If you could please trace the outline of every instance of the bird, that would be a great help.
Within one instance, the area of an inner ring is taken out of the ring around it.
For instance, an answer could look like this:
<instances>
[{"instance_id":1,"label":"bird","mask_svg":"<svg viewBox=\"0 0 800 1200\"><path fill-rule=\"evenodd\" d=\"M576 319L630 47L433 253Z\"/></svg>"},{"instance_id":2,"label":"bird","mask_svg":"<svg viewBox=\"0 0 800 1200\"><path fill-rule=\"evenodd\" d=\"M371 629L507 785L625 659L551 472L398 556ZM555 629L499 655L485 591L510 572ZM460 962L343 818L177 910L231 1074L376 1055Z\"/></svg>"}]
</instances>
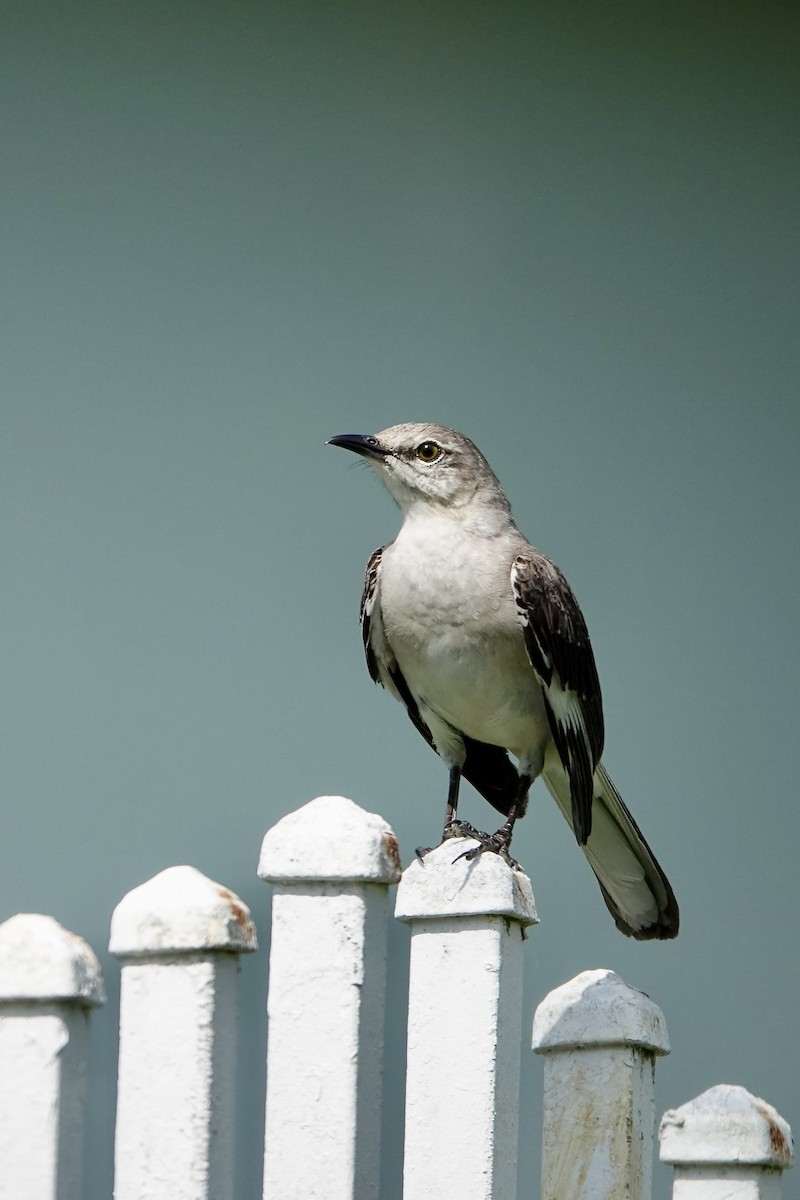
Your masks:
<instances>
[{"instance_id":1,"label":"bird","mask_svg":"<svg viewBox=\"0 0 800 1200\"><path fill-rule=\"evenodd\" d=\"M472 860L493 851L517 868L509 853L515 823L525 815L531 783L541 777L572 830L599 883L606 904L620 932L637 940L674 939L679 929L679 910L671 885L603 765L604 723L600 683L585 620L569 583L554 562L532 545L517 528L506 494L484 455L467 436L439 424L406 422L373 434L337 434L326 443L356 453L374 468L401 510L402 524L394 540L377 549L368 560L360 608L361 630L369 675L404 705L412 722L450 772L442 840L469 837L476 843L462 856ZM490 835L457 818L461 778L466 779L506 820Z\"/></svg>"}]
</instances>

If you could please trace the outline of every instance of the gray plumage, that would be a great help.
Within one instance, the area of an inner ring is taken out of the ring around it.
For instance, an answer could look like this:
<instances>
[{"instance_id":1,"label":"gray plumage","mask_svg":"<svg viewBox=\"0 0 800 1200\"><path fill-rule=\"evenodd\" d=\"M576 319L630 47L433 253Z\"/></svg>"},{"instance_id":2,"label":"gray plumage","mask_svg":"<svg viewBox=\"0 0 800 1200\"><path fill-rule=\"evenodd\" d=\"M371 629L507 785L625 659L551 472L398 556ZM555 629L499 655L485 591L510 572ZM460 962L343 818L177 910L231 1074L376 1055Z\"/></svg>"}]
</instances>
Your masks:
<instances>
[{"instance_id":1,"label":"gray plumage","mask_svg":"<svg viewBox=\"0 0 800 1200\"><path fill-rule=\"evenodd\" d=\"M508 500L485 458L467 437L439 425L408 423L394 426L375 435L339 435L330 442L362 455L377 471L402 510L404 521L395 540L374 553L368 564L361 608L363 639L370 675L405 705L413 722L450 770L450 783L444 837L476 832L455 817L459 782L463 775L508 820L495 835L477 835L483 849L507 853L515 820L524 815L530 783L541 775L576 836L600 884L604 898L620 931L639 939L675 937L678 930L678 908L669 883L601 763L604 733L600 686L585 621L567 581L552 561L531 546L515 526Z\"/></svg>"}]
</instances>

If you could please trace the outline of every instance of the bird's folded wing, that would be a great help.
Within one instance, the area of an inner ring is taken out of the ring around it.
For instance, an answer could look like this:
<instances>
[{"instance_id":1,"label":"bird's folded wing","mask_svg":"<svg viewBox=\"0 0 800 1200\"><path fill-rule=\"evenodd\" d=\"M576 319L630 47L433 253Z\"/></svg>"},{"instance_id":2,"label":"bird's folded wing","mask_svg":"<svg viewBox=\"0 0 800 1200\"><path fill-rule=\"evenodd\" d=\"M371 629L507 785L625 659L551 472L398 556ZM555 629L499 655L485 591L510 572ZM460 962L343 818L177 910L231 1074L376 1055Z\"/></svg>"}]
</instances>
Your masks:
<instances>
[{"instance_id":1,"label":"bird's folded wing","mask_svg":"<svg viewBox=\"0 0 800 1200\"><path fill-rule=\"evenodd\" d=\"M362 637L369 673L374 682L388 686L381 673L379 660L387 657L390 653L380 618L380 608L376 609L381 561L384 547L379 547L372 554L367 564L364 585L360 605L360 620Z\"/></svg>"},{"instance_id":2,"label":"bird's folded wing","mask_svg":"<svg viewBox=\"0 0 800 1200\"><path fill-rule=\"evenodd\" d=\"M575 836L584 845L590 833L594 774L602 753L604 733L601 694L595 663L584 618L568 583L557 567L546 556L532 550L515 558L511 572L511 582L529 659L542 685L551 733L570 783Z\"/></svg>"},{"instance_id":3,"label":"bird's folded wing","mask_svg":"<svg viewBox=\"0 0 800 1200\"><path fill-rule=\"evenodd\" d=\"M430 730L420 715L418 706L399 667L384 630L380 602L380 580L381 560L384 547L379 547L368 560L360 609L360 617L362 636L369 673L374 682L379 683L404 704L413 723L429 744L434 746Z\"/></svg>"}]
</instances>

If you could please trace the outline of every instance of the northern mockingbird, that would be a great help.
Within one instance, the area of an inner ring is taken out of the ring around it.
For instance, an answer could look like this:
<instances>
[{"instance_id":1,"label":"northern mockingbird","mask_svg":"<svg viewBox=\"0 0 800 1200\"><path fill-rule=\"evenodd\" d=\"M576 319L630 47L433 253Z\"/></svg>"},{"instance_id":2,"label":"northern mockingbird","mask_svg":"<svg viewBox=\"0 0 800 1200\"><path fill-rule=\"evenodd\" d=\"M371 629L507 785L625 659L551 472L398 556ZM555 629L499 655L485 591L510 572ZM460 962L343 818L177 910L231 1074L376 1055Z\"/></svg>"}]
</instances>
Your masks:
<instances>
[{"instance_id":1,"label":"northern mockingbird","mask_svg":"<svg viewBox=\"0 0 800 1200\"><path fill-rule=\"evenodd\" d=\"M600 686L585 621L569 585L556 565L528 543L516 526L501 485L478 448L462 434L434 424L405 423L372 435L339 435L328 442L362 455L377 471L403 512L403 524L396 538L370 557L361 605L361 628L370 676L404 704L413 723L450 769L443 838L472 837L479 843L465 855L472 859L488 849L507 857L515 821L524 815L531 783L541 775L587 857L619 930L637 939L669 939L678 935L678 908L670 884L601 763L604 731ZM455 818L462 775L507 819L494 835L483 834Z\"/></svg>"}]
</instances>

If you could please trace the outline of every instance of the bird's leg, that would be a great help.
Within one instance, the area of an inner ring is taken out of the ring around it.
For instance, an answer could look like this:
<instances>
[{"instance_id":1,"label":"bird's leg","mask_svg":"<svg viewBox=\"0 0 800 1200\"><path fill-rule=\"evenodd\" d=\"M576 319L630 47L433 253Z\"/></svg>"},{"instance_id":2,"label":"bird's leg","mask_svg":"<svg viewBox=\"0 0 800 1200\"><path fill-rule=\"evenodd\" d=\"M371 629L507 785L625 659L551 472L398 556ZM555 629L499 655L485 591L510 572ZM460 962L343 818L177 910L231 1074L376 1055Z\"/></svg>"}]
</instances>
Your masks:
<instances>
[{"instance_id":1,"label":"bird's leg","mask_svg":"<svg viewBox=\"0 0 800 1200\"><path fill-rule=\"evenodd\" d=\"M461 767L454 766L450 769L448 794L445 811L442 840L445 840L453 834L448 832L455 821L457 809L458 798L461 776Z\"/></svg>"},{"instance_id":2,"label":"bird's leg","mask_svg":"<svg viewBox=\"0 0 800 1200\"><path fill-rule=\"evenodd\" d=\"M455 838L481 836L469 822L456 819L457 804L461 774L461 767L453 767L450 771L450 779L447 803L446 806L442 842Z\"/></svg>"},{"instance_id":3,"label":"bird's leg","mask_svg":"<svg viewBox=\"0 0 800 1200\"><path fill-rule=\"evenodd\" d=\"M472 837L476 832L468 822L457 821L456 817L458 798L461 776L461 769L458 765L450 768L448 794L445 810L442 842L455 837ZM421 860L433 847L427 848L418 847L416 851L417 857Z\"/></svg>"},{"instance_id":4,"label":"bird's leg","mask_svg":"<svg viewBox=\"0 0 800 1200\"><path fill-rule=\"evenodd\" d=\"M479 844L460 854L454 862L461 858L471 862L487 851L499 854L512 869L520 869L518 864L508 853L516 820L525 813L527 794L533 781L529 775L521 775L516 796L509 808L506 821L494 834L488 835L470 828L471 832L461 835L471 837Z\"/></svg>"}]
</instances>

